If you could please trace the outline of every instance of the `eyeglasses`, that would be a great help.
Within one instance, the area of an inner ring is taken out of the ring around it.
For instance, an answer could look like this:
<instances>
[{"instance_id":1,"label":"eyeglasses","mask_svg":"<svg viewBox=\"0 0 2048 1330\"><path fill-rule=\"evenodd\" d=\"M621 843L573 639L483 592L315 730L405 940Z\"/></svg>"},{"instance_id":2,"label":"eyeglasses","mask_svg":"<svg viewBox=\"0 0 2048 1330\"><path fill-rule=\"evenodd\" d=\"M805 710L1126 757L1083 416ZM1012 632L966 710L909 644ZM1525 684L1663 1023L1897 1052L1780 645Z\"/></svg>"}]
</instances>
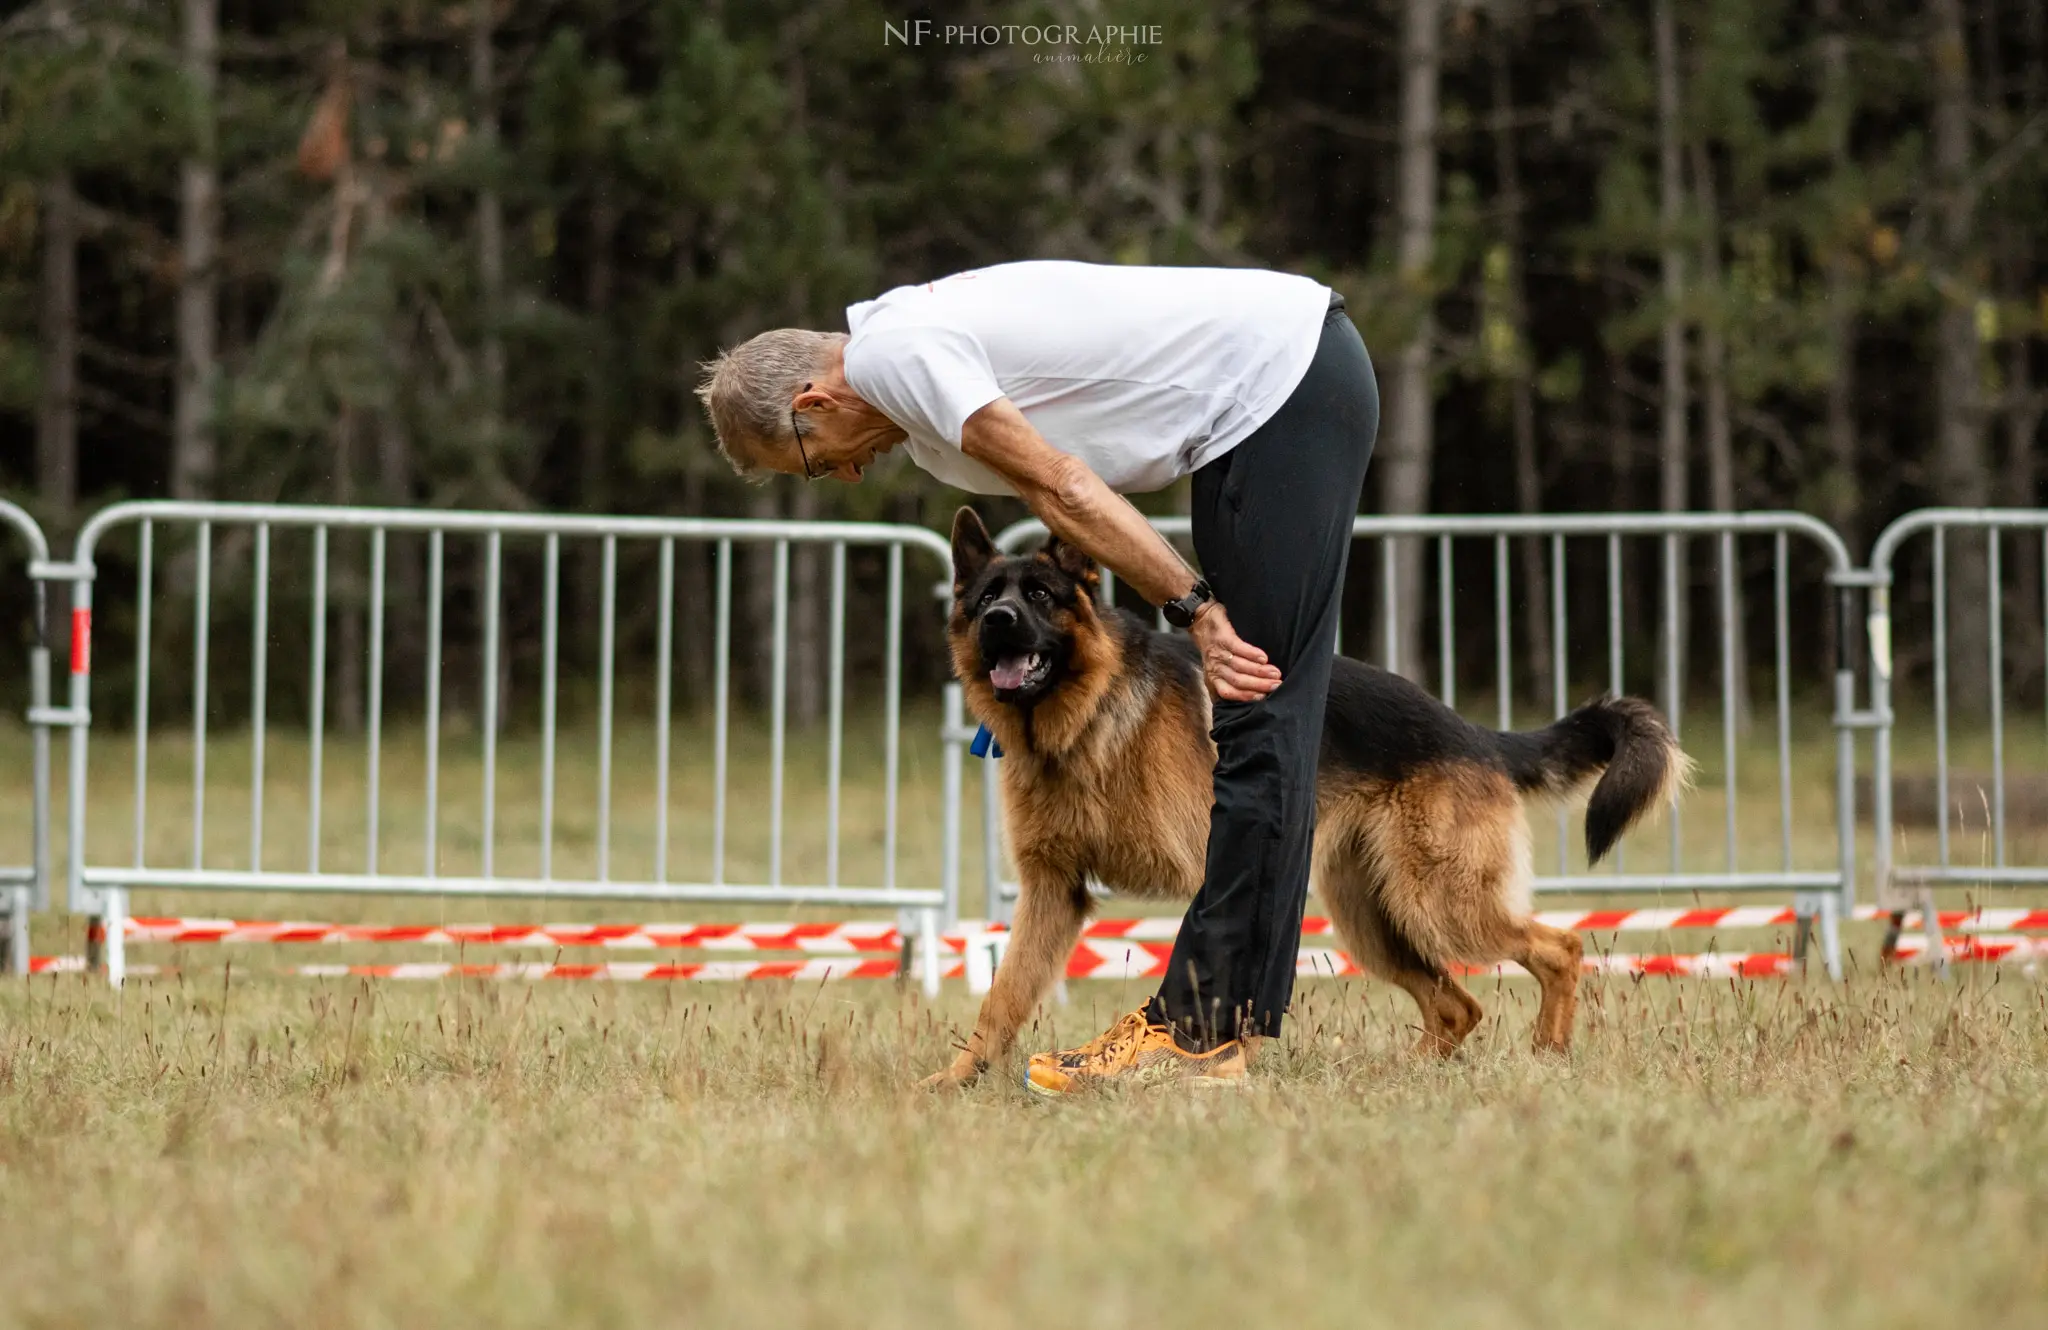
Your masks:
<instances>
[{"instance_id":1,"label":"eyeglasses","mask_svg":"<svg viewBox=\"0 0 2048 1330\"><path fill-rule=\"evenodd\" d=\"M804 470L804 475L807 480L816 480L829 473L814 473L808 460L807 451L803 448L802 437L798 423L798 412L793 402L791 410L791 422L792 434L797 443ZM801 391L807 392L812 388L812 383L806 383Z\"/></svg>"}]
</instances>

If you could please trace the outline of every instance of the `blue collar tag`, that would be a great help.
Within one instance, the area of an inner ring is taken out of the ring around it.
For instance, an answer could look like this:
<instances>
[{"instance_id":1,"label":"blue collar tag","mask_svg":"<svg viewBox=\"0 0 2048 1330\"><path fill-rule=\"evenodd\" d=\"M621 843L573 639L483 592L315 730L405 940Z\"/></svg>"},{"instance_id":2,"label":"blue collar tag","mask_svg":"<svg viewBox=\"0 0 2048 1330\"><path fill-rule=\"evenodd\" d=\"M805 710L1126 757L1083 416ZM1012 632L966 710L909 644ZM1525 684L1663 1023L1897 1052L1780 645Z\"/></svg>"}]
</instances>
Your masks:
<instances>
[{"instance_id":1,"label":"blue collar tag","mask_svg":"<svg viewBox=\"0 0 2048 1330\"><path fill-rule=\"evenodd\" d=\"M986 724L980 725L970 744L970 753L977 758L1001 758L1003 754L1000 744L995 741L992 732Z\"/></svg>"}]
</instances>

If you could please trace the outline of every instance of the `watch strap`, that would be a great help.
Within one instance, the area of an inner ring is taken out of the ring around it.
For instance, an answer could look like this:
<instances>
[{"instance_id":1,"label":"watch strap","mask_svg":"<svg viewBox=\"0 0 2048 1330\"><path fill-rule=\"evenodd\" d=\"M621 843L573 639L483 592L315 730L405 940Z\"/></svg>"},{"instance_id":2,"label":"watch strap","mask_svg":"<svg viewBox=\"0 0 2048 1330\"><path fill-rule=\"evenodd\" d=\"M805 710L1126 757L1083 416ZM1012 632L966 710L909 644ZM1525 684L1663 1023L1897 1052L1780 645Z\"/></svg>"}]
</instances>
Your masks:
<instances>
[{"instance_id":1,"label":"watch strap","mask_svg":"<svg viewBox=\"0 0 2048 1330\"><path fill-rule=\"evenodd\" d=\"M1198 579L1189 592L1162 607L1169 621L1182 628L1190 626L1201 606L1214 600L1213 591L1205 579Z\"/></svg>"}]
</instances>

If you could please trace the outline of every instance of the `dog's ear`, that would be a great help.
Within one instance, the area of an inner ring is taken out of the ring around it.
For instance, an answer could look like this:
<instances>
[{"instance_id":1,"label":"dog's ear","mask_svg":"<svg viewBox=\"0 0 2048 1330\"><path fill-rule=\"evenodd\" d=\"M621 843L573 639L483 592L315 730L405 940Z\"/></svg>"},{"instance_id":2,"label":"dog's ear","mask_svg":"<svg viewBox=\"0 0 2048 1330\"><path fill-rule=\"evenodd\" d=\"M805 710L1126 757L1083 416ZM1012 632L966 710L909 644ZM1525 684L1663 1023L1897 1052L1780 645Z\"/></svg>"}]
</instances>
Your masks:
<instances>
[{"instance_id":1,"label":"dog's ear","mask_svg":"<svg viewBox=\"0 0 2048 1330\"><path fill-rule=\"evenodd\" d=\"M971 507L963 506L955 514L951 538L954 567L954 590L956 597L983 572L998 555L995 545L976 511Z\"/></svg>"},{"instance_id":2,"label":"dog's ear","mask_svg":"<svg viewBox=\"0 0 2048 1330\"><path fill-rule=\"evenodd\" d=\"M1046 560L1079 583L1091 598L1097 597L1100 587L1100 570L1094 559L1078 547L1049 534L1037 557Z\"/></svg>"}]
</instances>

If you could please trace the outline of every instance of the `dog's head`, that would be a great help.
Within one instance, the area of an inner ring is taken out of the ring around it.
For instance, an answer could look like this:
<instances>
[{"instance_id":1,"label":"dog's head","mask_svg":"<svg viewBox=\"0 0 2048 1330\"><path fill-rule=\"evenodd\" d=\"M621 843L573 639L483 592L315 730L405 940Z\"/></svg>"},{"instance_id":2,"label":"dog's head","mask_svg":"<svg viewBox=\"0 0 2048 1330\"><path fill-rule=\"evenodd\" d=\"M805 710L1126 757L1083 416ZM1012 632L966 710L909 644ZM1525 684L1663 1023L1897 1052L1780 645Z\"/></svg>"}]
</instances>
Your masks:
<instances>
[{"instance_id":1,"label":"dog's head","mask_svg":"<svg viewBox=\"0 0 2048 1330\"><path fill-rule=\"evenodd\" d=\"M974 509L963 507L956 514L952 534L954 610L948 627L956 669L962 679L984 678L999 704L1029 708L1061 691L1097 656L1106 631L1094 605L1101 585L1097 565L1085 553L1051 535L1037 552L1020 556L1001 556Z\"/></svg>"}]
</instances>

